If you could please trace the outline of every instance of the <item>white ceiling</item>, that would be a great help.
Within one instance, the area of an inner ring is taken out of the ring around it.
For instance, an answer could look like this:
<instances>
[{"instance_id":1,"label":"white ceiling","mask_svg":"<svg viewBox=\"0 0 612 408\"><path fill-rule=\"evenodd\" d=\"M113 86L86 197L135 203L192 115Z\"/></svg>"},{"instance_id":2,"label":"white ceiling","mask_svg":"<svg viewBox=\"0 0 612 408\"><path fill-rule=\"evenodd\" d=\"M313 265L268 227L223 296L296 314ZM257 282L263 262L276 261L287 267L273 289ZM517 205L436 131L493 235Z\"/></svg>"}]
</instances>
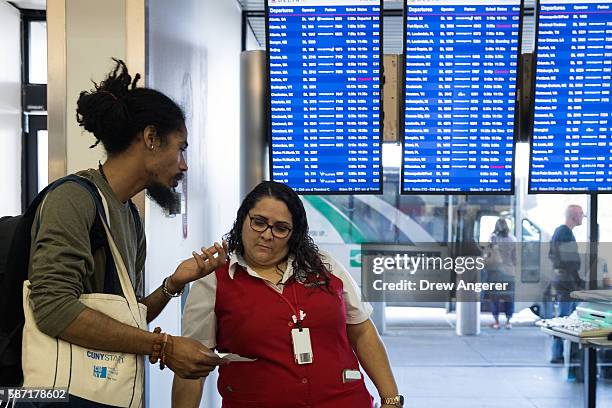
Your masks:
<instances>
[{"instance_id":1,"label":"white ceiling","mask_svg":"<svg viewBox=\"0 0 612 408\"><path fill-rule=\"evenodd\" d=\"M45 10L46 8L46 0L10 0L10 3L14 4L16 6L21 9L28 9Z\"/></svg>"}]
</instances>

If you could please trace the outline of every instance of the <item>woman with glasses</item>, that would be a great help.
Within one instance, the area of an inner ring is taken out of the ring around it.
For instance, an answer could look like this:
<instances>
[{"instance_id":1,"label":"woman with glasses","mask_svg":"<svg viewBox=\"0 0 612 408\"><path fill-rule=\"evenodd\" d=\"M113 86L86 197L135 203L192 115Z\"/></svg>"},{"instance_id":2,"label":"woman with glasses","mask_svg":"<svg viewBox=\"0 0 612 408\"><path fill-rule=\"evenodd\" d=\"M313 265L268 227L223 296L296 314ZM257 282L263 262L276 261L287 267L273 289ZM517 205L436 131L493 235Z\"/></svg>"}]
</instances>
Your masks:
<instances>
[{"instance_id":1,"label":"woman with glasses","mask_svg":"<svg viewBox=\"0 0 612 408\"><path fill-rule=\"evenodd\" d=\"M233 353L255 361L236 362L220 367L217 387L223 399L223 408L330 407L372 408L373 402L359 368L360 364L377 388L383 408L403 407L403 397L399 395L384 347L370 319L371 306L360 301L359 289L346 270L328 254L319 251L309 235L305 210L297 194L286 185L274 182L263 182L247 195L239 209L232 229L225 237L228 243L230 257L226 264L211 274L195 282L189 294L183 317L183 335L197 340L220 353ZM172 399L174 407L198 407L205 378L185 379L175 376Z\"/></svg>"}]
</instances>

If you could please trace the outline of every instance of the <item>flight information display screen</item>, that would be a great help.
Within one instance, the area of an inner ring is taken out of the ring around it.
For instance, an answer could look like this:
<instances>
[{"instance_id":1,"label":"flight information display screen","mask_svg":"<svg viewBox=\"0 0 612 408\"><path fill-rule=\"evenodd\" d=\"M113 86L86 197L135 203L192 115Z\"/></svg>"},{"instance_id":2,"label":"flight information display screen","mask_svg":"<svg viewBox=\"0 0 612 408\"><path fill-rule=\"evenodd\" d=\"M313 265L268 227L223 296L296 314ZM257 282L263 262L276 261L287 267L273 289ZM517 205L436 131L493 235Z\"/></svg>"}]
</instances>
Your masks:
<instances>
[{"instance_id":1,"label":"flight information display screen","mask_svg":"<svg viewBox=\"0 0 612 408\"><path fill-rule=\"evenodd\" d=\"M532 141L529 188L529 192L540 192L579 193L612 191L612 130L610 97L612 69L612 2L575 0L569 1L556 1L540 0L537 45L537 66L535 79L534 126Z\"/></svg>"},{"instance_id":2,"label":"flight information display screen","mask_svg":"<svg viewBox=\"0 0 612 408\"><path fill-rule=\"evenodd\" d=\"M515 102L520 23L520 0L485 1L481 0L457 1L422 0L407 0L405 7L405 77L403 125L404 135L402 166L402 193L480 193L505 194L513 191Z\"/></svg>"},{"instance_id":3,"label":"flight information display screen","mask_svg":"<svg viewBox=\"0 0 612 408\"><path fill-rule=\"evenodd\" d=\"M380 193L382 188L381 167L381 73L382 53L381 34L382 30L381 1L363 0L267 0L266 15L270 94L270 168L272 180L287 184L300 193Z\"/></svg>"}]
</instances>

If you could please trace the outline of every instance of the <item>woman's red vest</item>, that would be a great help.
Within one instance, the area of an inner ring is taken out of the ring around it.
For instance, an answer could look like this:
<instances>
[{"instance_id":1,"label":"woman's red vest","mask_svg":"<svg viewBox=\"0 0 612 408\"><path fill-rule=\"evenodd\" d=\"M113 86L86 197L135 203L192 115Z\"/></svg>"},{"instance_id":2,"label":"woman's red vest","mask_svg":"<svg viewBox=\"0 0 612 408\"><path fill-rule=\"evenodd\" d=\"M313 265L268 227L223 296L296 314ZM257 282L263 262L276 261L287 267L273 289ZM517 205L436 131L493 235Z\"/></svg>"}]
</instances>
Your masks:
<instances>
[{"instance_id":1,"label":"woman's red vest","mask_svg":"<svg viewBox=\"0 0 612 408\"><path fill-rule=\"evenodd\" d=\"M233 280L228 273L229 263L216 271L217 285L215 312L217 319L217 351L229 352L258 359L254 362L238 362L219 367L218 389L223 398L223 408L295 408L300 407L333 408L372 408L372 398L367 390L363 379L347 383L343 383L343 370L359 370L359 364L347 337L344 299L342 294L343 282L332 274L329 291L316 287L306 287L292 279L284 288L283 295L295 308L294 285L299 308L307 313L302 326L309 328L313 354L313 364L299 365L295 362L291 337L291 331L294 327L291 307L261 279L250 275L238 264Z\"/></svg>"}]
</instances>

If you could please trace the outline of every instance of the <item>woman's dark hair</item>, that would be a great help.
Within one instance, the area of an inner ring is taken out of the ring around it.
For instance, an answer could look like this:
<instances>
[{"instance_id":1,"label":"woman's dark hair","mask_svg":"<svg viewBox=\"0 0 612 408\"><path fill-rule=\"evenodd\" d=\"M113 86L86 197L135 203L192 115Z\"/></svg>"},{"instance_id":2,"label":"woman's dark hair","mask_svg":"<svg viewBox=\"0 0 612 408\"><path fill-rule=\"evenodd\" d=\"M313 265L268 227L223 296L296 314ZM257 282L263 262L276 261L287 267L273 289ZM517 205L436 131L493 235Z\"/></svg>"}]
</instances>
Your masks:
<instances>
[{"instance_id":1,"label":"woman's dark hair","mask_svg":"<svg viewBox=\"0 0 612 408\"><path fill-rule=\"evenodd\" d=\"M507 222L505 218L499 218L496 223L494 233L499 236L503 237L507 237L509 235L510 229Z\"/></svg>"},{"instance_id":2,"label":"woman's dark hair","mask_svg":"<svg viewBox=\"0 0 612 408\"><path fill-rule=\"evenodd\" d=\"M324 264L319 254L317 247L308 233L308 224L305 209L299 197L294 190L284 184L272 181L264 181L258 185L246 196L238 210L236 219L230 232L223 237L228 243L228 252L244 255L244 248L242 240L242 231L245 218L258 201L266 197L274 198L285 203L291 214L293 226L291 236L288 243L288 254L294 257L292 264L295 279L301 282L306 282L313 286L330 286L329 264Z\"/></svg>"},{"instance_id":3,"label":"woman's dark hair","mask_svg":"<svg viewBox=\"0 0 612 408\"><path fill-rule=\"evenodd\" d=\"M137 82L142 77L138 74L132 79L125 64L122 60L113 58L116 64L114 68L100 84L94 83L94 89L87 91L82 91L77 102L77 122L85 129L93 134L98 141L90 147L95 147L101 142L109 155L120 153L126 150L138 134L148 126L154 126L161 143L165 143L165 138L169 132L182 129L185 125L185 115L182 109L171 99L159 91L148 88L136 88Z\"/></svg>"}]
</instances>

